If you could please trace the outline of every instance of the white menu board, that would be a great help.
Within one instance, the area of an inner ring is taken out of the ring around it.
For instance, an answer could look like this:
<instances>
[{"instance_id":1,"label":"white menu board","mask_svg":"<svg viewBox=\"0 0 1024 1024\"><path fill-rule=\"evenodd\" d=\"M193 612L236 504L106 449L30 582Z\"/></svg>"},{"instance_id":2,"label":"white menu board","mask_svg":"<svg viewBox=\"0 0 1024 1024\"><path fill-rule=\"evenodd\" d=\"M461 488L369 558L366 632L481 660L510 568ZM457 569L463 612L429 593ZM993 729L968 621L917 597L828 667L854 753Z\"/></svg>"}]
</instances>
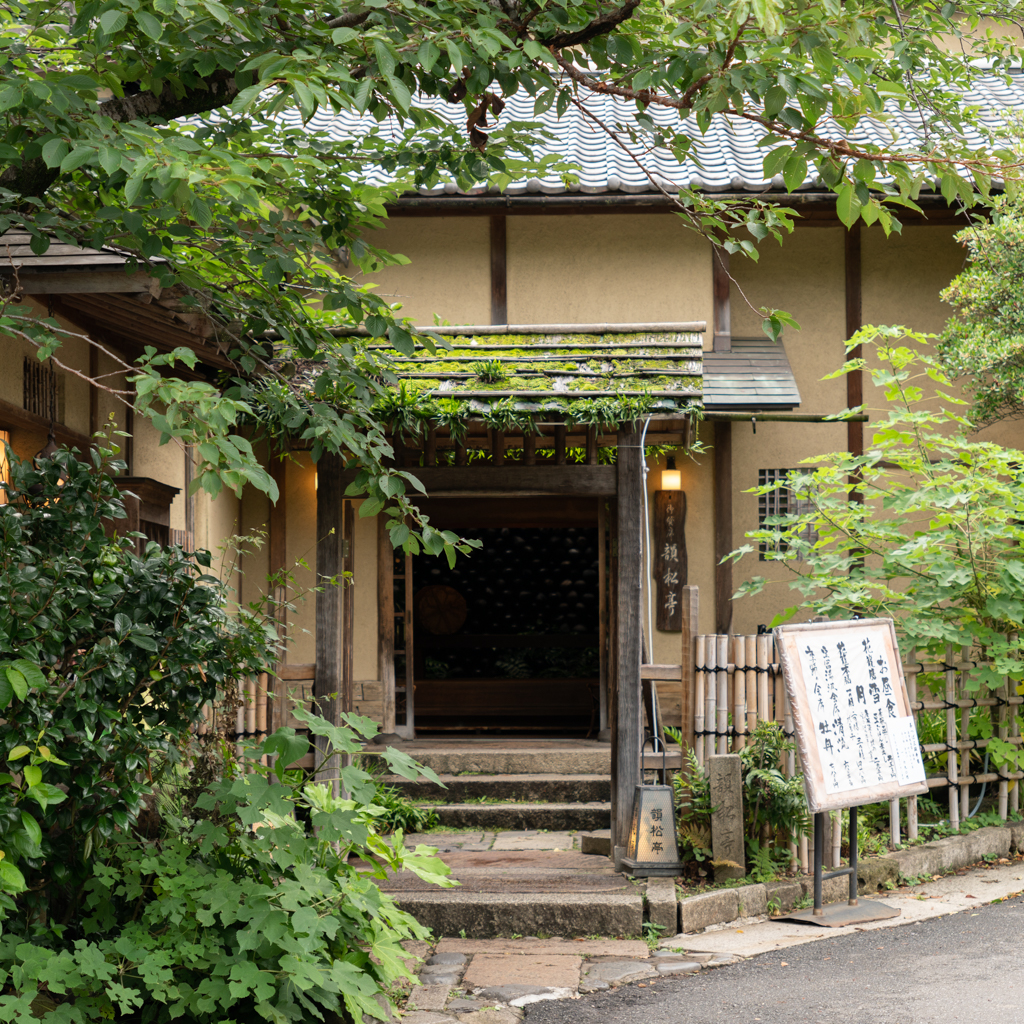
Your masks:
<instances>
[{"instance_id":1,"label":"white menu board","mask_svg":"<svg viewBox=\"0 0 1024 1024\"><path fill-rule=\"evenodd\" d=\"M812 813L927 792L923 763L907 695L892 619L876 619L780 626L774 631L800 752L809 807Z\"/></svg>"}]
</instances>

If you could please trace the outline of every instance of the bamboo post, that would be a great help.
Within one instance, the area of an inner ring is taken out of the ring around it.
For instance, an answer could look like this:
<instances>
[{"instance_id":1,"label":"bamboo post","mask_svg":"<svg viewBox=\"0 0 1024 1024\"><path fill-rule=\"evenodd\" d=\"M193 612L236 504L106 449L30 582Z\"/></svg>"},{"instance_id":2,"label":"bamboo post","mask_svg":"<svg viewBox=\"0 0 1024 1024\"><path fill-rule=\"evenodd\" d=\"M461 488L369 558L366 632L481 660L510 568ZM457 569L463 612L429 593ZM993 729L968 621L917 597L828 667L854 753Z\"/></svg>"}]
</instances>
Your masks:
<instances>
[{"instance_id":1,"label":"bamboo post","mask_svg":"<svg viewBox=\"0 0 1024 1024\"><path fill-rule=\"evenodd\" d=\"M705 747L705 761L716 753L715 736L716 731L717 655L717 637L713 634L705 636L706 646L706 694L705 717L706 740Z\"/></svg>"},{"instance_id":2,"label":"bamboo post","mask_svg":"<svg viewBox=\"0 0 1024 1024\"><path fill-rule=\"evenodd\" d=\"M268 673L260 673L256 694L255 724L258 743L267 737L267 707ZM266 754L260 760L261 765L267 765Z\"/></svg>"},{"instance_id":3,"label":"bamboo post","mask_svg":"<svg viewBox=\"0 0 1024 1024\"><path fill-rule=\"evenodd\" d=\"M246 685L244 680L240 679L237 683L237 695L238 703L235 716L235 752L237 757L241 757L243 752L243 740L245 735L246 713Z\"/></svg>"},{"instance_id":4,"label":"bamboo post","mask_svg":"<svg viewBox=\"0 0 1024 1024\"><path fill-rule=\"evenodd\" d=\"M696 651L699 651L699 642L695 642L698 628L699 592L698 587L691 585L682 586L681 675L681 726L683 742L683 754L688 749L695 749L695 717L700 707L700 700L695 698L695 675Z\"/></svg>"},{"instance_id":5,"label":"bamboo post","mask_svg":"<svg viewBox=\"0 0 1024 1024\"><path fill-rule=\"evenodd\" d=\"M910 652L912 661L907 667L906 678L908 698L912 708L911 713L915 726L915 736L917 736L918 711L913 710L913 706L917 701L917 678L920 662L920 652L914 650ZM918 805L916 796L909 796L907 800L908 831L907 829L908 842L918 838Z\"/></svg>"},{"instance_id":6,"label":"bamboo post","mask_svg":"<svg viewBox=\"0 0 1024 1024\"><path fill-rule=\"evenodd\" d=\"M735 733L735 752L745 748L746 736L746 699L745 638L741 636L734 636L730 638L731 651L731 659L734 665L733 682L733 693L734 705L733 718Z\"/></svg>"},{"instance_id":7,"label":"bamboo post","mask_svg":"<svg viewBox=\"0 0 1024 1024\"><path fill-rule=\"evenodd\" d=\"M971 757L969 724L971 711L970 707L963 707L960 713L960 777L971 776L970 761ZM969 651L966 647L960 650L961 666L959 673L957 698L965 696L968 690L968 671L966 667ZM966 822L970 814L969 784L960 784L960 822Z\"/></svg>"},{"instance_id":8,"label":"bamboo post","mask_svg":"<svg viewBox=\"0 0 1024 1024\"><path fill-rule=\"evenodd\" d=\"M1000 702L998 710L998 738L1006 742L1008 735L1008 706L1006 702L1010 695L1009 676L1004 676L999 691ZM1000 778L998 792L998 811L1001 818L1005 821L1008 815L1008 782L1005 769L1000 768Z\"/></svg>"},{"instance_id":9,"label":"bamboo post","mask_svg":"<svg viewBox=\"0 0 1024 1024\"><path fill-rule=\"evenodd\" d=\"M891 838L891 849L898 849L901 845L901 816L900 801L899 797L892 797L889 803L890 830Z\"/></svg>"},{"instance_id":10,"label":"bamboo post","mask_svg":"<svg viewBox=\"0 0 1024 1024\"><path fill-rule=\"evenodd\" d=\"M694 683L694 741L693 746L698 764L703 766L705 762L705 697L706 675L706 636L699 635L695 638L694 651L695 662Z\"/></svg>"},{"instance_id":11,"label":"bamboo post","mask_svg":"<svg viewBox=\"0 0 1024 1024\"><path fill-rule=\"evenodd\" d=\"M792 739L794 732L794 725L792 713L787 694L783 688L783 730L787 739ZM789 780L794 777L796 770L796 749L790 749L785 756L784 774ZM789 874L796 873L798 855L797 836L792 834L788 845L790 858Z\"/></svg>"},{"instance_id":12,"label":"bamboo post","mask_svg":"<svg viewBox=\"0 0 1024 1024\"><path fill-rule=\"evenodd\" d=\"M955 831L960 828L959 799L957 788L958 773L957 752L957 728L954 702L956 698L956 670L953 666L953 647L949 643L946 648L945 683L946 721L947 771L950 827Z\"/></svg>"},{"instance_id":13,"label":"bamboo post","mask_svg":"<svg viewBox=\"0 0 1024 1024\"><path fill-rule=\"evenodd\" d=\"M843 821L842 810L834 812L830 817L832 825L831 836L831 867L839 867L841 863L842 823Z\"/></svg>"},{"instance_id":14,"label":"bamboo post","mask_svg":"<svg viewBox=\"0 0 1024 1024\"><path fill-rule=\"evenodd\" d=\"M768 690L769 644L771 639L770 635L758 635L756 639L756 656L758 689L757 706L757 722L769 721Z\"/></svg>"},{"instance_id":15,"label":"bamboo post","mask_svg":"<svg viewBox=\"0 0 1024 1024\"><path fill-rule=\"evenodd\" d=\"M757 664L756 635L749 635L744 638L744 651L746 698L746 730L748 734L752 734L758 721L757 698Z\"/></svg>"},{"instance_id":16,"label":"bamboo post","mask_svg":"<svg viewBox=\"0 0 1024 1024\"><path fill-rule=\"evenodd\" d=\"M718 735L717 754L729 754L728 716L729 704L728 694L729 682L728 664L729 644L729 636L719 634L716 638L717 652L717 721L716 730Z\"/></svg>"},{"instance_id":17,"label":"bamboo post","mask_svg":"<svg viewBox=\"0 0 1024 1024\"><path fill-rule=\"evenodd\" d=\"M1015 779L1010 796L1009 812L1015 815L1020 811L1020 790L1022 781L1019 776ZM1010 714L1010 742L1019 741L1020 737L1017 711L1021 710L1020 705L1015 705L1015 712ZM1015 633L1010 635L1010 640L1016 645L1019 641L1019 635Z\"/></svg>"}]
</instances>

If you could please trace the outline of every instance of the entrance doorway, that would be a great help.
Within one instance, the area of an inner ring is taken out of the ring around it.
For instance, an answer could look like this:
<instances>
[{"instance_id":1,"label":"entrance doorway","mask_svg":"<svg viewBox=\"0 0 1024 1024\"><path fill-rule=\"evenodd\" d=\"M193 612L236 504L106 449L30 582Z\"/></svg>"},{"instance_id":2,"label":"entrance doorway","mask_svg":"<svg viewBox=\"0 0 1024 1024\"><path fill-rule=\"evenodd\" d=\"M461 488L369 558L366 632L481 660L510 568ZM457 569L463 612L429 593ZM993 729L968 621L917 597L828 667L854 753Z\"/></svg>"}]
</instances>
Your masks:
<instances>
[{"instance_id":1,"label":"entrance doorway","mask_svg":"<svg viewBox=\"0 0 1024 1024\"><path fill-rule=\"evenodd\" d=\"M481 547L452 565L428 555L405 559L393 583L396 616L395 678L412 690L414 715L403 714L401 695L397 710L408 731L420 736L451 734L539 734L583 737L597 733L601 723L601 690L607 657L605 648L607 543L596 499L533 498L500 501L481 499L459 502L455 509L447 499L422 502L432 524L481 542Z\"/></svg>"}]
</instances>

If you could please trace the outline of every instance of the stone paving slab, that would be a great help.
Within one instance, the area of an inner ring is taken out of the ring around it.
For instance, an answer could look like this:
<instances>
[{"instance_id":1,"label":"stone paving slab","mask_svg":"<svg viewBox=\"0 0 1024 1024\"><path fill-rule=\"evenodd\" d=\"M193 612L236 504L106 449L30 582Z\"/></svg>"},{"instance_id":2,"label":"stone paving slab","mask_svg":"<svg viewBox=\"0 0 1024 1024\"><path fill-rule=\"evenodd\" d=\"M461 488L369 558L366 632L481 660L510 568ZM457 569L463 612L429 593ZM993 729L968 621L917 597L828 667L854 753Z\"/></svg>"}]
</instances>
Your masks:
<instances>
[{"instance_id":1,"label":"stone paving slab","mask_svg":"<svg viewBox=\"0 0 1024 1024\"><path fill-rule=\"evenodd\" d=\"M526 831L499 833L490 848L494 851L571 851L576 849L577 839L576 834L566 831L556 832Z\"/></svg>"},{"instance_id":2,"label":"stone paving slab","mask_svg":"<svg viewBox=\"0 0 1024 1024\"><path fill-rule=\"evenodd\" d=\"M582 957L607 956L643 958L650 952L645 942L637 940L593 939L547 939L524 938L517 940L499 938L491 939L476 939L442 938L436 945L437 953L553 955L564 954L577 955Z\"/></svg>"},{"instance_id":3,"label":"stone paving slab","mask_svg":"<svg viewBox=\"0 0 1024 1024\"><path fill-rule=\"evenodd\" d=\"M474 955L463 979L463 986L471 990L508 985L526 985L538 988L567 988L574 991L578 988L582 959L580 955L558 954L525 954L521 955L480 953Z\"/></svg>"}]
</instances>

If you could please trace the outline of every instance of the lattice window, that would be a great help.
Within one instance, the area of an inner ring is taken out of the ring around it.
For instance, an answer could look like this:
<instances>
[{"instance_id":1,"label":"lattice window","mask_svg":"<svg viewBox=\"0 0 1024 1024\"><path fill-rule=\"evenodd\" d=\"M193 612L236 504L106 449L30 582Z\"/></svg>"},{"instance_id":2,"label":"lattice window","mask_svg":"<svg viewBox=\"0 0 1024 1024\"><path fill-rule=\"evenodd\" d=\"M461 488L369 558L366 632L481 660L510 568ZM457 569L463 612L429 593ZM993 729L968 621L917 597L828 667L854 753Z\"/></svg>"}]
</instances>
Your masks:
<instances>
[{"instance_id":1,"label":"lattice window","mask_svg":"<svg viewBox=\"0 0 1024 1024\"><path fill-rule=\"evenodd\" d=\"M24 358L23 387L23 407L28 411L51 421L64 423L64 414L63 375L59 375L51 366L31 356Z\"/></svg>"},{"instance_id":2,"label":"lattice window","mask_svg":"<svg viewBox=\"0 0 1024 1024\"><path fill-rule=\"evenodd\" d=\"M779 486L774 491L759 495L758 522L759 528L772 528L765 520L771 517L793 514L802 514L814 511L814 506L810 499L797 497L789 486ZM790 474L802 472L794 469L760 469L758 482L760 487L788 481ZM774 543L763 541L759 546L759 557L761 561L768 560L766 556L772 553L782 553L789 547L780 540ZM817 531L809 525L800 530L798 536L810 543L814 543L817 538Z\"/></svg>"}]
</instances>

